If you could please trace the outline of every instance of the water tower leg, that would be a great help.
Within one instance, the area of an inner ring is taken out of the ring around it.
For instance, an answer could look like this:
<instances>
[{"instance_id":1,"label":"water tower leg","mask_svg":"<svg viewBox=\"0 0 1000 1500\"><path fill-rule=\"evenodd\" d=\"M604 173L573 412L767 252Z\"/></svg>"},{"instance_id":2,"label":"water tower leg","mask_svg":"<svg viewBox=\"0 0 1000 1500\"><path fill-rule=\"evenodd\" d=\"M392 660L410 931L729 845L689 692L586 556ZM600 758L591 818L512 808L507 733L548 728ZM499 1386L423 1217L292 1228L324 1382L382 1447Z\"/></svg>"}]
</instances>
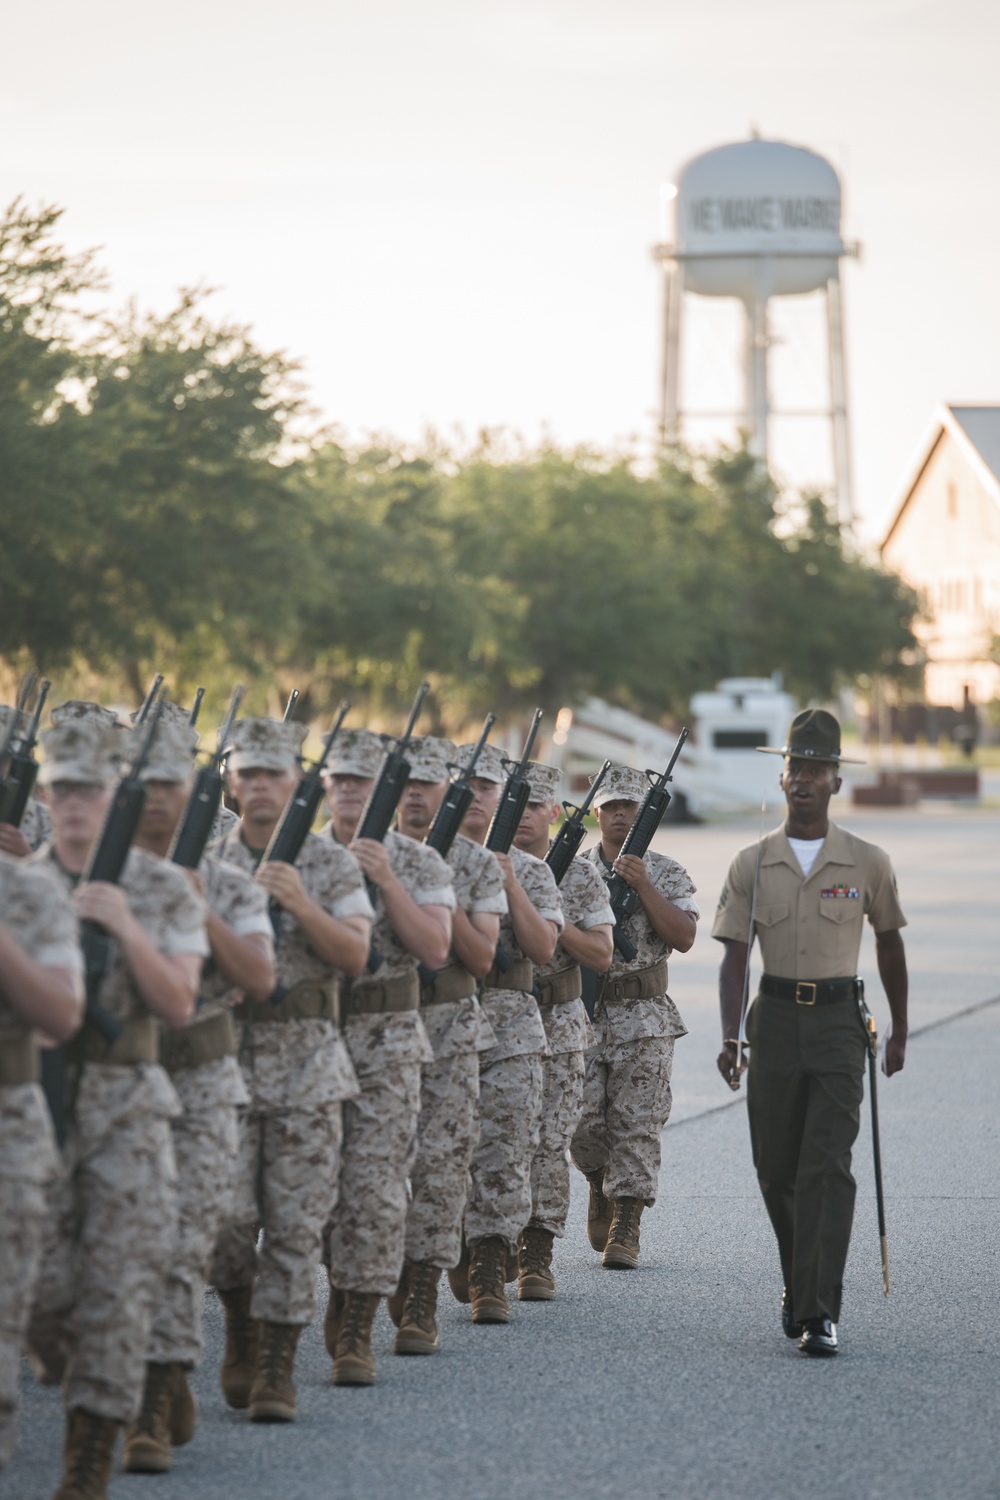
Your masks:
<instances>
[{"instance_id":1,"label":"water tower leg","mask_svg":"<svg viewBox=\"0 0 1000 1500\"><path fill-rule=\"evenodd\" d=\"M766 464L768 456L768 394L767 371L768 330L767 321L767 296L763 278L759 277L754 294L746 300L744 426L748 435L750 451Z\"/></svg>"},{"instance_id":2,"label":"water tower leg","mask_svg":"<svg viewBox=\"0 0 1000 1500\"><path fill-rule=\"evenodd\" d=\"M827 301L833 459L838 519L842 527L853 528L854 514L846 380L843 315L841 286L838 273L827 282Z\"/></svg>"},{"instance_id":3,"label":"water tower leg","mask_svg":"<svg viewBox=\"0 0 1000 1500\"><path fill-rule=\"evenodd\" d=\"M679 395L680 381L680 346L682 305L684 292L682 267L676 263L665 263L664 268L664 310L660 413L660 441L664 444L677 442L680 438Z\"/></svg>"}]
</instances>

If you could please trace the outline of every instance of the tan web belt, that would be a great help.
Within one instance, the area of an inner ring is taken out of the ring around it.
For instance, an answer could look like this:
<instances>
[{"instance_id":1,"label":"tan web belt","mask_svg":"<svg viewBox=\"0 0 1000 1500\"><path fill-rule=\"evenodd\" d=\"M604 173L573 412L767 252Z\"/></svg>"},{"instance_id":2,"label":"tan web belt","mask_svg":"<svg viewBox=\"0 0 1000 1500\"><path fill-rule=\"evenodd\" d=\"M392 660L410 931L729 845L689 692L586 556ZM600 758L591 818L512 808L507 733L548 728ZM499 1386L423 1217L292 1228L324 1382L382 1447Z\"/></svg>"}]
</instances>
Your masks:
<instances>
[{"instance_id":1,"label":"tan web belt","mask_svg":"<svg viewBox=\"0 0 1000 1500\"><path fill-rule=\"evenodd\" d=\"M494 963L482 982L484 989L506 990L531 993L534 982L534 966L529 960L523 959L511 960L506 970L502 970Z\"/></svg>"},{"instance_id":2,"label":"tan web belt","mask_svg":"<svg viewBox=\"0 0 1000 1500\"><path fill-rule=\"evenodd\" d=\"M0 1087L13 1087L38 1081L40 1074L38 1049L31 1035L22 1035L7 1039L0 1040Z\"/></svg>"},{"instance_id":3,"label":"tan web belt","mask_svg":"<svg viewBox=\"0 0 1000 1500\"><path fill-rule=\"evenodd\" d=\"M536 997L540 1006L548 1006L574 1000L582 996L582 972L577 964L536 981Z\"/></svg>"},{"instance_id":4,"label":"tan web belt","mask_svg":"<svg viewBox=\"0 0 1000 1500\"><path fill-rule=\"evenodd\" d=\"M87 1025L70 1044L71 1052L83 1062L119 1066L134 1066L156 1063L159 1059L159 1027L152 1015L130 1019L125 1022L121 1033L113 1044L109 1044L95 1028Z\"/></svg>"},{"instance_id":5,"label":"tan web belt","mask_svg":"<svg viewBox=\"0 0 1000 1500\"><path fill-rule=\"evenodd\" d=\"M205 1065L236 1053L237 1047L235 1027L228 1011L214 1011L178 1030L160 1033L160 1061L169 1073L175 1074Z\"/></svg>"},{"instance_id":6,"label":"tan web belt","mask_svg":"<svg viewBox=\"0 0 1000 1500\"><path fill-rule=\"evenodd\" d=\"M622 1000L650 998L664 995L667 991L668 973L668 965L664 959L650 967L631 971L614 978L609 976L604 984L602 997L605 1003Z\"/></svg>"},{"instance_id":7,"label":"tan web belt","mask_svg":"<svg viewBox=\"0 0 1000 1500\"><path fill-rule=\"evenodd\" d=\"M298 1019L339 1021L339 980L335 978L326 981L302 980L287 989L278 1003L244 1001L234 1012L237 1019L252 1025L282 1023Z\"/></svg>"},{"instance_id":8,"label":"tan web belt","mask_svg":"<svg viewBox=\"0 0 1000 1500\"><path fill-rule=\"evenodd\" d=\"M476 991L476 984L473 976L463 965L456 963L446 966L437 972L432 983L420 985L420 1006L424 1007L462 1000L473 996Z\"/></svg>"},{"instance_id":9,"label":"tan web belt","mask_svg":"<svg viewBox=\"0 0 1000 1500\"><path fill-rule=\"evenodd\" d=\"M342 1001L342 1012L345 1018L358 1015L405 1012L417 1009L420 1003L420 987L417 974L412 971L404 975L391 977L381 981L366 979L350 981L345 985Z\"/></svg>"}]
</instances>

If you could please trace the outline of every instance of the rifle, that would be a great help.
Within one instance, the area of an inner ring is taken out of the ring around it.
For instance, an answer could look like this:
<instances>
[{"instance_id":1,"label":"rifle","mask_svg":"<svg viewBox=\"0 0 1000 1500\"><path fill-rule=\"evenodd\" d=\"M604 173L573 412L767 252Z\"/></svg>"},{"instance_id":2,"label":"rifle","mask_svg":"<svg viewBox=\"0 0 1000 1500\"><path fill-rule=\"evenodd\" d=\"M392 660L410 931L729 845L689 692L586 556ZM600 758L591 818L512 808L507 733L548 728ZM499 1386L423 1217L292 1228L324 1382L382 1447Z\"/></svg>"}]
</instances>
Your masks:
<instances>
[{"instance_id":1,"label":"rifle","mask_svg":"<svg viewBox=\"0 0 1000 1500\"><path fill-rule=\"evenodd\" d=\"M350 708L350 703L345 700L341 703L335 723L324 741L320 756L308 770L303 773L262 857L261 863L280 861L294 865L310 831L323 795L322 773L344 719Z\"/></svg>"},{"instance_id":2,"label":"rifle","mask_svg":"<svg viewBox=\"0 0 1000 1500\"><path fill-rule=\"evenodd\" d=\"M135 719L133 728L139 728L144 724L155 702L165 677L162 673L158 673L154 677Z\"/></svg>"},{"instance_id":3,"label":"rifle","mask_svg":"<svg viewBox=\"0 0 1000 1500\"><path fill-rule=\"evenodd\" d=\"M644 857L657 831L671 799L666 787L672 778L673 770L688 735L688 728L682 727L669 762L662 775L646 770L650 786L626 836L619 855L633 855L639 858ZM608 883L609 903L615 916L614 945L626 961L634 959L637 951L634 944L624 935L621 924L635 913L639 905L638 895L619 873L614 872Z\"/></svg>"},{"instance_id":4,"label":"rifle","mask_svg":"<svg viewBox=\"0 0 1000 1500\"><path fill-rule=\"evenodd\" d=\"M292 689L288 699L282 719L283 724L289 722L296 704L300 696L300 691L297 689Z\"/></svg>"},{"instance_id":5,"label":"rifle","mask_svg":"<svg viewBox=\"0 0 1000 1500\"><path fill-rule=\"evenodd\" d=\"M383 842L391 824L409 776L410 765L405 755L421 708L429 689L429 683L425 681L420 687L402 735L387 752L359 821L355 837ZM369 950L368 971L374 973L384 960L373 945ZM370 881L366 880L366 887L373 906L376 902L377 892Z\"/></svg>"},{"instance_id":6,"label":"rifle","mask_svg":"<svg viewBox=\"0 0 1000 1500\"><path fill-rule=\"evenodd\" d=\"M470 783L480 756L496 718L491 712L487 717L480 736L465 766L449 766L449 770L458 772L450 781L444 798L425 839L426 844L444 857L448 854L474 796Z\"/></svg>"},{"instance_id":7,"label":"rifle","mask_svg":"<svg viewBox=\"0 0 1000 1500\"><path fill-rule=\"evenodd\" d=\"M485 840L485 847L493 852L508 854L530 795L530 784L525 773L542 716L542 709L536 709L520 759L517 763L509 763L511 767ZM498 941L495 952L495 966L503 973L510 968L510 958L502 944Z\"/></svg>"},{"instance_id":8,"label":"rifle","mask_svg":"<svg viewBox=\"0 0 1000 1500\"><path fill-rule=\"evenodd\" d=\"M149 722L144 737L128 771L119 783L109 807L101 833L81 878L82 882L100 881L117 884L124 869L143 811L147 792L141 778L158 726L163 705L160 700L150 714L149 704L143 706ZM123 1026L100 1002L100 989L113 961L115 944L108 931L94 920L80 922L80 944L84 961L85 999L84 1025L96 1030L110 1049L122 1034ZM65 1091L67 1048L66 1044L42 1051L42 1085L48 1101L58 1140L62 1141L65 1129Z\"/></svg>"},{"instance_id":9,"label":"rifle","mask_svg":"<svg viewBox=\"0 0 1000 1500\"><path fill-rule=\"evenodd\" d=\"M33 712L27 729L22 735L17 732L23 708L15 708L13 719L0 754L0 766L6 760L7 764L0 783L0 823L9 824L16 828L20 826L37 777L38 765L33 753L37 740L41 716L51 684L47 679L41 683Z\"/></svg>"},{"instance_id":10,"label":"rifle","mask_svg":"<svg viewBox=\"0 0 1000 1500\"><path fill-rule=\"evenodd\" d=\"M190 727L194 728L196 726L205 692L204 687L198 687L193 706L190 713L188 722Z\"/></svg>"},{"instance_id":11,"label":"rifle","mask_svg":"<svg viewBox=\"0 0 1000 1500\"><path fill-rule=\"evenodd\" d=\"M509 852L530 794L530 784L525 773L542 716L542 709L536 709L520 760L516 763L507 762L511 767L495 813L486 836L485 846L488 850L505 854Z\"/></svg>"},{"instance_id":12,"label":"rifle","mask_svg":"<svg viewBox=\"0 0 1000 1500\"><path fill-rule=\"evenodd\" d=\"M221 802L224 786L222 768L231 731L245 691L242 685L237 685L233 690L226 718L218 733L218 745L208 764L200 769L168 855L170 860L184 868L197 869L210 836ZM190 721L200 704L199 699Z\"/></svg>"},{"instance_id":13,"label":"rifle","mask_svg":"<svg viewBox=\"0 0 1000 1500\"><path fill-rule=\"evenodd\" d=\"M585 819L595 795L612 764L612 760L606 760L591 785L582 806L576 806L568 802L562 804L566 817L547 854L546 861L553 873L557 886L561 884L585 836Z\"/></svg>"}]
</instances>

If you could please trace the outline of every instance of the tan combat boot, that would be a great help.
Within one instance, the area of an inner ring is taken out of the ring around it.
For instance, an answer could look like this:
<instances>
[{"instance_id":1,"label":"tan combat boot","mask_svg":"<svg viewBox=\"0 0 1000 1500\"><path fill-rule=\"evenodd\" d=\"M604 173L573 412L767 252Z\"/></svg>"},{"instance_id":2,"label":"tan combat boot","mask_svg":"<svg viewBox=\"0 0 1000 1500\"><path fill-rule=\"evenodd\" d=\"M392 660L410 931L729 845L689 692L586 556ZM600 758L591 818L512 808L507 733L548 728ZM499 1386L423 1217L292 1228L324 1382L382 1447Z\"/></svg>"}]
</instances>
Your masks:
<instances>
[{"instance_id":1,"label":"tan combat boot","mask_svg":"<svg viewBox=\"0 0 1000 1500\"><path fill-rule=\"evenodd\" d=\"M457 1266L447 1270L447 1278L452 1292L457 1301L464 1304L468 1304L470 1300L469 1287L469 1270L470 1266L469 1245L463 1233L460 1258Z\"/></svg>"},{"instance_id":2,"label":"tan combat boot","mask_svg":"<svg viewBox=\"0 0 1000 1500\"><path fill-rule=\"evenodd\" d=\"M330 1286L327 1306L324 1318L324 1341L326 1349L331 1359L335 1358L340 1326L345 1300L345 1294L332 1286Z\"/></svg>"},{"instance_id":3,"label":"tan combat boot","mask_svg":"<svg viewBox=\"0 0 1000 1500\"><path fill-rule=\"evenodd\" d=\"M248 1400L248 1417L253 1422L290 1422L296 1418L296 1390L292 1377L297 1345L302 1330L300 1325L260 1320L258 1324L258 1336L254 1377Z\"/></svg>"},{"instance_id":4,"label":"tan combat boot","mask_svg":"<svg viewBox=\"0 0 1000 1500\"><path fill-rule=\"evenodd\" d=\"M64 1476L52 1500L107 1500L115 1446L122 1424L116 1420L102 1417L78 1408L68 1411L64 1447Z\"/></svg>"},{"instance_id":5,"label":"tan combat boot","mask_svg":"<svg viewBox=\"0 0 1000 1500\"><path fill-rule=\"evenodd\" d=\"M375 1383L376 1371L371 1345L372 1326L380 1299L379 1294L367 1294L354 1291L340 1293L344 1300L333 1364L332 1380L335 1385L371 1385Z\"/></svg>"},{"instance_id":6,"label":"tan combat boot","mask_svg":"<svg viewBox=\"0 0 1000 1500\"><path fill-rule=\"evenodd\" d=\"M408 1293L412 1262L404 1260L396 1290L387 1298L387 1307L391 1320L397 1328L401 1325Z\"/></svg>"},{"instance_id":7,"label":"tan combat boot","mask_svg":"<svg viewBox=\"0 0 1000 1500\"><path fill-rule=\"evenodd\" d=\"M174 1447L183 1446L191 1441L197 1428L198 1408L196 1399L189 1383L187 1369L181 1363L175 1363L172 1367L172 1376L168 1417L171 1442Z\"/></svg>"},{"instance_id":8,"label":"tan combat boot","mask_svg":"<svg viewBox=\"0 0 1000 1500\"><path fill-rule=\"evenodd\" d=\"M394 1346L395 1354L434 1354L440 1349L436 1317L438 1287L441 1270L427 1262L416 1262L409 1265L409 1289Z\"/></svg>"},{"instance_id":9,"label":"tan combat boot","mask_svg":"<svg viewBox=\"0 0 1000 1500\"><path fill-rule=\"evenodd\" d=\"M639 1229L640 1219L645 1205L642 1200L635 1198L615 1199L613 1220L602 1260L603 1267L621 1269L635 1269L639 1258Z\"/></svg>"},{"instance_id":10,"label":"tan combat boot","mask_svg":"<svg viewBox=\"0 0 1000 1500\"><path fill-rule=\"evenodd\" d=\"M551 1268L554 1238L553 1233L536 1224L530 1224L522 1231L518 1244L518 1300L552 1300L555 1295L555 1283Z\"/></svg>"},{"instance_id":11,"label":"tan combat boot","mask_svg":"<svg viewBox=\"0 0 1000 1500\"><path fill-rule=\"evenodd\" d=\"M173 1371L175 1367L170 1363L151 1363L146 1364L146 1375L141 1407L136 1419L126 1427L122 1468L127 1472L140 1473L165 1473L170 1470L172 1461L172 1447L169 1417Z\"/></svg>"},{"instance_id":12,"label":"tan combat boot","mask_svg":"<svg viewBox=\"0 0 1000 1500\"><path fill-rule=\"evenodd\" d=\"M590 1188L587 1219L587 1234L592 1248L599 1253L603 1252L606 1246L611 1227L613 1212L613 1205L605 1196L603 1190L604 1171L599 1170L586 1174Z\"/></svg>"},{"instance_id":13,"label":"tan combat boot","mask_svg":"<svg viewBox=\"0 0 1000 1500\"><path fill-rule=\"evenodd\" d=\"M228 1406L236 1411L246 1409L253 1380L258 1326L250 1314L252 1287L238 1287L217 1291L225 1312L226 1335L224 1357L220 1375L221 1388Z\"/></svg>"},{"instance_id":14,"label":"tan combat boot","mask_svg":"<svg viewBox=\"0 0 1000 1500\"><path fill-rule=\"evenodd\" d=\"M509 1311L505 1290L505 1272L508 1251L506 1241L498 1235L474 1239L470 1244L470 1259L469 1288L472 1307L472 1322L477 1323L508 1323Z\"/></svg>"}]
</instances>

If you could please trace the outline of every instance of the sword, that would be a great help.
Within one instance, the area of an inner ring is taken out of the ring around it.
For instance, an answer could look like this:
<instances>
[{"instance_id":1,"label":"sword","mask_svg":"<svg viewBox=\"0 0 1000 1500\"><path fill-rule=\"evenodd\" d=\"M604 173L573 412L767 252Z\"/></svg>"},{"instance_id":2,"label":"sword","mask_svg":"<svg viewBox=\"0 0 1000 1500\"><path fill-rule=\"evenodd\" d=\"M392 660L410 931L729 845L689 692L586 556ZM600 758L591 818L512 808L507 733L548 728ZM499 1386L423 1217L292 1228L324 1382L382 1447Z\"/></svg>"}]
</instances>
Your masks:
<instances>
[{"instance_id":1,"label":"sword","mask_svg":"<svg viewBox=\"0 0 1000 1500\"><path fill-rule=\"evenodd\" d=\"M766 807L766 795L762 800L759 830L756 851L747 944L747 954L743 982L743 990L740 1016L736 1039L736 1067L730 1079L730 1089L735 1092L739 1090L743 1056L746 1045L744 1037L745 1024L749 1001L750 978L752 946L754 941L764 815Z\"/></svg>"},{"instance_id":2,"label":"sword","mask_svg":"<svg viewBox=\"0 0 1000 1500\"><path fill-rule=\"evenodd\" d=\"M877 1213L884 1295L888 1297L890 1293L885 1208L881 1162L877 1099L877 1035L875 1019L865 1004L863 980L855 981L859 1008L866 1035L868 1054L873 1155L875 1179Z\"/></svg>"}]
</instances>

